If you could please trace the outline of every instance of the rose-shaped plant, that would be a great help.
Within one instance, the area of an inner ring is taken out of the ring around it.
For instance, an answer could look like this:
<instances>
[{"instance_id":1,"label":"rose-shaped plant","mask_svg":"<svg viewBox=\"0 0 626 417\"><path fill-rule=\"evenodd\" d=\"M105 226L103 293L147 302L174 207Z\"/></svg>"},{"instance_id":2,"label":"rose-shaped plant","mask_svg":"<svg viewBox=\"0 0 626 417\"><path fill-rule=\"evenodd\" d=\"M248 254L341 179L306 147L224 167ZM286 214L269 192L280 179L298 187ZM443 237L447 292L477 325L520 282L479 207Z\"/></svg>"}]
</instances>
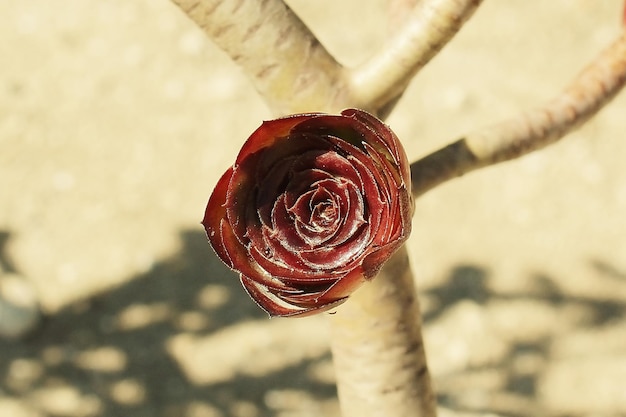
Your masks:
<instances>
[{"instance_id":1,"label":"rose-shaped plant","mask_svg":"<svg viewBox=\"0 0 626 417\"><path fill-rule=\"evenodd\" d=\"M209 200L203 221L210 243L221 260L231 268L239 272L242 284L253 299L272 316L300 316L327 310L343 302L361 284L375 276L383 264L407 240L411 226L412 202L409 188L410 180L409 163L398 139L388 126L370 114L356 109L347 109L337 116L319 113L294 115L264 122L244 144L233 166L222 176Z\"/></svg>"}]
</instances>

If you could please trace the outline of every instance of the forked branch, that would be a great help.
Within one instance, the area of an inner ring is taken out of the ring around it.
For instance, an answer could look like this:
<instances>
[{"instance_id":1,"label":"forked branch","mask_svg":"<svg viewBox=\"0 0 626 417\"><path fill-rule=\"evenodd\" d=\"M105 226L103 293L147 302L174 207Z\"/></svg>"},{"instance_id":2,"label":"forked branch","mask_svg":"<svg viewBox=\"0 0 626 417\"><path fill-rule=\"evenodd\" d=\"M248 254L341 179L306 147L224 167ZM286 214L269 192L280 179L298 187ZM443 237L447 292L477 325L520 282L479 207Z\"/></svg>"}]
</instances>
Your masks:
<instances>
[{"instance_id":1,"label":"forked branch","mask_svg":"<svg viewBox=\"0 0 626 417\"><path fill-rule=\"evenodd\" d=\"M412 164L412 188L414 197L418 197L427 191L448 180L465 174L476 169L516 158L550 144L581 125L595 114L617 94L626 82L626 31L603 52L564 89L562 93L550 101L545 106L523 113L519 116L478 130Z\"/></svg>"},{"instance_id":2,"label":"forked branch","mask_svg":"<svg viewBox=\"0 0 626 417\"><path fill-rule=\"evenodd\" d=\"M337 112L348 107L357 107L375 113L403 92L413 75L421 68L450 40L476 8L481 0L423 0L414 8L402 30L398 31L378 53L362 65L354 69L347 69L340 65L301 21L282 0L172 0L221 48L241 67L276 115L315 111Z\"/></svg>"},{"instance_id":3,"label":"forked branch","mask_svg":"<svg viewBox=\"0 0 626 417\"><path fill-rule=\"evenodd\" d=\"M422 68L447 44L474 12L482 0L422 0L413 8L402 28L393 35L380 51L363 64L349 71L350 90L353 101L352 106L378 110L402 94L415 74Z\"/></svg>"}]
</instances>

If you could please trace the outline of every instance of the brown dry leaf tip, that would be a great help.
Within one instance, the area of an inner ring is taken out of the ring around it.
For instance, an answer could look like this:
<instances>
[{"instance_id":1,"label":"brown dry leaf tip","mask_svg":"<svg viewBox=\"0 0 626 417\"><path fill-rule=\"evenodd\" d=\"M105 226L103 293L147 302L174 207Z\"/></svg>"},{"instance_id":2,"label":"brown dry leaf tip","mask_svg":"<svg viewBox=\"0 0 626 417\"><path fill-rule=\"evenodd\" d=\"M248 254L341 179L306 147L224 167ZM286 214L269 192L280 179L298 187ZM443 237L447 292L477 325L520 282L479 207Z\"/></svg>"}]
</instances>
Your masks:
<instances>
[{"instance_id":1,"label":"brown dry leaf tip","mask_svg":"<svg viewBox=\"0 0 626 417\"><path fill-rule=\"evenodd\" d=\"M219 258L228 266L239 273L242 284L252 298L272 316L302 316L329 310L345 301L350 294L366 281L373 278L382 266L410 235L412 207L409 164L405 153L397 137L389 127L375 117L361 110L347 109L339 115L316 113L293 115L264 122L245 142L234 164L219 180L209 200L203 221L209 241Z\"/></svg>"}]
</instances>

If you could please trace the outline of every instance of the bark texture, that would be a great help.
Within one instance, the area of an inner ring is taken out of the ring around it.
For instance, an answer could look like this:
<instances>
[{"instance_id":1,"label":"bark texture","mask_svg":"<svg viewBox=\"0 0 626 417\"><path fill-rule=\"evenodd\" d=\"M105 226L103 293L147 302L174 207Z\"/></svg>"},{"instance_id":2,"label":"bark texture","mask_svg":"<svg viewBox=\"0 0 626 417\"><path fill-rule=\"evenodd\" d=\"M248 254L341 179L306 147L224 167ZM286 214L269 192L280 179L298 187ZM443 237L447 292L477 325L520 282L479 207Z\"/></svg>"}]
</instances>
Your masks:
<instances>
[{"instance_id":1,"label":"bark texture","mask_svg":"<svg viewBox=\"0 0 626 417\"><path fill-rule=\"evenodd\" d=\"M350 88L355 105L381 109L402 94L415 74L448 43L470 17L479 5L482 0L421 0L410 12L404 25L384 44L382 49L361 65L353 69L349 74ZM407 6L400 3L391 5L400 8Z\"/></svg>"},{"instance_id":2,"label":"bark texture","mask_svg":"<svg viewBox=\"0 0 626 417\"><path fill-rule=\"evenodd\" d=\"M221 48L239 65L252 81L256 88L276 115L304 112L321 111L337 112L343 109L348 101L342 68L287 5L280 0L172 0Z\"/></svg>"},{"instance_id":3,"label":"bark texture","mask_svg":"<svg viewBox=\"0 0 626 417\"><path fill-rule=\"evenodd\" d=\"M434 416L436 405L435 398L430 380L421 333L421 317L406 247L402 247L385 265L378 276L351 295L349 302L342 305L332 317L332 350L338 382L338 388L343 417L405 417Z\"/></svg>"},{"instance_id":4,"label":"bark texture","mask_svg":"<svg viewBox=\"0 0 626 417\"><path fill-rule=\"evenodd\" d=\"M587 121L609 102L622 88L626 82L626 33L622 33L620 37L604 51L585 69L557 96L542 107L521 114L517 117L478 130L412 164L412 193L417 197L445 181L465 174L476 169L516 158L551 144Z\"/></svg>"}]
</instances>

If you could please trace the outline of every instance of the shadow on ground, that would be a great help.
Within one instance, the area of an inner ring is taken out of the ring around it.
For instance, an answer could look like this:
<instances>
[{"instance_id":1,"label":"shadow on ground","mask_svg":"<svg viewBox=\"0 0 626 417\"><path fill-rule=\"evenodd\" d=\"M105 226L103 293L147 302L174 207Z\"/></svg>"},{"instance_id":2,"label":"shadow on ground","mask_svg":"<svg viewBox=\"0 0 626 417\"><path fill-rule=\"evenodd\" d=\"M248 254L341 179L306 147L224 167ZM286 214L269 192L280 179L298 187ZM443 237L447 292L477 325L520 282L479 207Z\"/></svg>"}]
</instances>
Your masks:
<instances>
[{"instance_id":1,"label":"shadow on ground","mask_svg":"<svg viewBox=\"0 0 626 417\"><path fill-rule=\"evenodd\" d=\"M617 294L615 299L605 299L592 296L574 296L565 294L553 278L540 273L530 277L532 291L506 294L496 293L489 288L490 275L487 270L475 265L468 264L458 266L452 269L444 285L425 291L423 295L432 298L431 304L437 306L424 313L425 324L440 322L444 316L462 305L475 305L480 313L477 319L486 321L505 309L514 310L519 307L519 316L534 308L543 309L548 313L542 322L516 328L513 322L506 331L499 334L507 343L505 348L483 358L482 363L470 364L459 371L443 376L443 387L439 391L439 404L454 410L474 413L518 417L533 415L570 416L587 415L586 410L562 412L559 408L568 409L557 402L557 407L542 404L541 382L549 365L564 358L558 357L558 345L563 343L561 338L575 334L592 334L603 329L620 328L626 315L626 301ZM626 274L606 261L592 260L589 265L604 279L626 282ZM575 354L574 362L592 361L603 355L602 340L596 340L598 350ZM486 340L479 349L489 350ZM569 392L572 398L581 393ZM457 384L461 378L465 379L465 383ZM478 340L482 335L478 334L473 337ZM622 384L614 379L612 384ZM611 410L620 415L621 410ZM550 330L562 325L562 329ZM527 320L536 320L534 315ZM601 392L595 396L602 398ZM534 331L524 334L529 329Z\"/></svg>"},{"instance_id":2,"label":"shadow on ground","mask_svg":"<svg viewBox=\"0 0 626 417\"><path fill-rule=\"evenodd\" d=\"M6 245L12 235L8 231L0 230L0 271L12 273L16 272L15 268L11 259L7 256L6 251Z\"/></svg>"},{"instance_id":3,"label":"shadow on ground","mask_svg":"<svg viewBox=\"0 0 626 417\"><path fill-rule=\"evenodd\" d=\"M244 293L235 275L224 267L211 251L202 232L186 231L181 234L183 247L180 253L155 265L152 269L119 287L73 304L52 316L45 317L40 327L26 340L19 342L0 342L0 375L4 376L0 385L0 394L29 399L29 402L55 416L95 415L108 417L119 416L203 417L228 415L257 416L271 415L266 394L270 391L305 389L315 399L335 398L334 385L312 381L306 370L317 362L329 360L328 354L306 359L294 365L281 367L264 375L234 375L230 380L207 384L192 383L186 376L167 349L169 339L183 332L199 338L212 335L239 323L259 320L268 321L266 316ZM206 361L218 364L222 358L206 357Z\"/></svg>"},{"instance_id":4,"label":"shadow on ground","mask_svg":"<svg viewBox=\"0 0 626 417\"><path fill-rule=\"evenodd\" d=\"M182 334L192 338L218 340L218 335L245 323L261 326L269 320L246 296L234 274L225 268L210 250L201 231L185 231L181 233L183 248L177 255L159 262L152 269L121 286L68 306L57 314L46 317L40 327L25 340L18 342L0 342L0 395L21 399L46 416L81 416L186 417L310 415L302 411L302 401L313 403L334 403L336 392L332 381L312 377L311 369L328 364L330 357L327 349L268 368L265 372L235 372L229 376L211 379L211 368L222 369L223 357L199 357L197 365L205 369L204 381L190 377L170 349L173 338ZM551 360L550 347L556 336L545 336L534 339L510 342L502 354L443 377L439 398L440 404L453 410L519 416L538 410L530 406L537 398L537 386L543 367L519 371L519 358L533 357L544 365ZM538 291L514 294L497 294L489 289L489 273L477 265L462 265L452 269L445 283L424 293L433 300L436 307L427 311L425 317L427 327L435 325L458 306L468 302L482 310L496 302L535 301L557 309L569 306L579 306L592 313L576 324L579 329L598 327L624 318L626 308L622 302L564 295L551 278L539 274L533 277ZM494 390L496 401L477 403L463 395L469 390L445 382L446 378L456 380L491 371L499 375L497 386L486 385L481 389ZM593 261L592 266L610 279L625 281L626 274L603 261ZM242 360L253 363L269 356L253 352ZM242 349L240 339L234 339L232 351ZM9 235L3 232L0 236L0 248ZM281 414L281 408L285 411L300 409L300 413ZM0 259L6 265L11 265L1 252Z\"/></svg>"}]
</instances>

